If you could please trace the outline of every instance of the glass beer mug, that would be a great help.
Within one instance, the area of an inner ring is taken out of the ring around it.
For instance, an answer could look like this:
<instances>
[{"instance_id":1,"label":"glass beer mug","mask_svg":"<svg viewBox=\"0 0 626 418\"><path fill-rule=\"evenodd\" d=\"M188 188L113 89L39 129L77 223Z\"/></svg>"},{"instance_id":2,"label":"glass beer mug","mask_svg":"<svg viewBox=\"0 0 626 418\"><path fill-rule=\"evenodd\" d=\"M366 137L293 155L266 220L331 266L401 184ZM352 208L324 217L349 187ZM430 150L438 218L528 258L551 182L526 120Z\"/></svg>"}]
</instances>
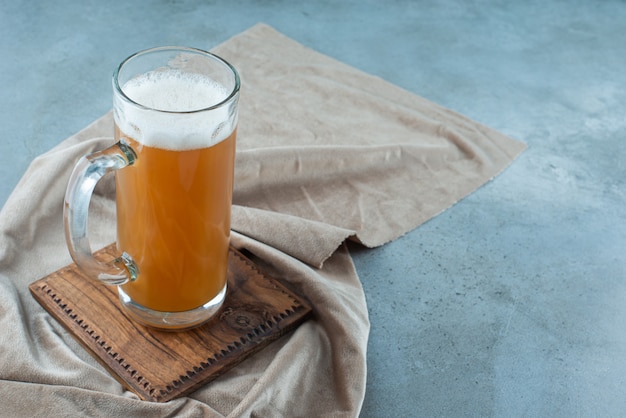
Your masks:
<instances>
[{"instance_id":1,"label":"glass beer mug","mask_svg":"<svg viewBox=\"0 0 626 418\"><path fill-rule=\"evenodd\" d=\"M68 184L64 209L64 219L67 244L73 260L85 274L108 284L118 285L120 301L127 315L142 324L162 329L176 330L187 329L204 323L216 313L225 298L229 241L240 80L237 72L229 63L210 53L192 48L162 47L139 52L124 60L114 72L113 83L114 134L116 143L107 149L84 156L77 162ZM117 222L117 258L109 262L100 262L93 257L87 234L88 205L95 186L102 176L115 171Z\"/></svg>"}]
</instances>

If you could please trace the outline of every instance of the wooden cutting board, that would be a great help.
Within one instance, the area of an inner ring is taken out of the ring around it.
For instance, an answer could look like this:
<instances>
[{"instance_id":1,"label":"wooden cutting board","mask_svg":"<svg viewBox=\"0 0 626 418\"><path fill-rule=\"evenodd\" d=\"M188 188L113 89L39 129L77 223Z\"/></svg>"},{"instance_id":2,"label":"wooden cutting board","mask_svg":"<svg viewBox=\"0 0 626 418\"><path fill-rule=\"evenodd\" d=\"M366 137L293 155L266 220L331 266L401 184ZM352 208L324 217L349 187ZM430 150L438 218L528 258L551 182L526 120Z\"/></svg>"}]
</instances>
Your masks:
<instances>
[{"instance_id":1,"label":"wooden cutting board","mask_svg":"<svg viewBox=\"0 0 626 418\"><path fill-rule=\"evenodd\" d=\"M243 254L231 248L229 259L228 290L223 306L214 318L200 327L185 332L166 332L145 327L130 320L123 314L116 287L105 285L84 276L73 263L31 284L29 288L34 298L55 318L102 364L123 384L145 401L164 402L190 393L214 379L279 337L293 330L311 315L312 309L306 301L275 279L264 274ZM115 257L115 246L113 244L95 253L100 260L109 260Z\"/></svg>"}]
</instances>

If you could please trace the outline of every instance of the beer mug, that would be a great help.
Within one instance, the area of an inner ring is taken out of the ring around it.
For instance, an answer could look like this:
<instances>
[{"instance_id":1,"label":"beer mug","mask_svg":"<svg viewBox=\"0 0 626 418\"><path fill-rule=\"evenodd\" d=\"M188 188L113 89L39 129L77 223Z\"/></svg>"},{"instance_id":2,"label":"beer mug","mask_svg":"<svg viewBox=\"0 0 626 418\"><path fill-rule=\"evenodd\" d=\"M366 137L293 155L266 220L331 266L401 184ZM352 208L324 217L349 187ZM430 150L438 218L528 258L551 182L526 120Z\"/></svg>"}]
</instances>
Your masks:
<instances>
[{"instance_id":1,"label":"beer mug","mask_svg":"<svg viewBox=\"0 0 626 418\"><path fill-rule=\"evenodd\" d=\"M196 49L180 47L160 47L136 53L122 62L113 74L114 145L104 150L84 156L77 162L67 187L64 209L65 234L70 255L83 273L108 284L117 285L120 300L127 316L144 325L169 330L188 329L204 323L218 311L226 295L227 271L240 79L234 67L216 55ZM107 263L93 257L87 234L88 207L95 185L106 174L115 171L117 221L116 258Z\"/></svg>"}]
</instances>

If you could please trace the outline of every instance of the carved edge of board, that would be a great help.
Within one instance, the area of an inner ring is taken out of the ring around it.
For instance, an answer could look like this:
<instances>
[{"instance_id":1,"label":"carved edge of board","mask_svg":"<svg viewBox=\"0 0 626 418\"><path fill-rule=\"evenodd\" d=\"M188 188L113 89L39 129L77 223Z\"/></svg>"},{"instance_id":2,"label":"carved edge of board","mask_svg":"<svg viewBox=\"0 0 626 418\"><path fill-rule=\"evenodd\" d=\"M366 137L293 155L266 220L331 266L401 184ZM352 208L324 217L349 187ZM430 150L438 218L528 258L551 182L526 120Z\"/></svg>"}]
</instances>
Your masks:
<instances>
[{"instance_id":1,"label":"carved edge of board","mask_svg":"<svg viewBox=\"0 0 626 418\"><path fill-rule=\"evenodd\" d=\"M91 325L87 319L78 316L75 308L62 298L57 296L57 290L44 279L30 285L29 288L34 297L41 303L54 318L68 329L83 347L95 353L94 358L106 368L111 369L116 369L112 375L124 385L129 387L144 400L146 395L152 399L156 388L136 369L121 356L118 351L114 351L113 346L105 340L95 327ZM79 273L69 268L64 268L53 274L62 273L75 275ZM116 363L117 367L106 361L106 355ZM103 285L102 289L107 289ZM101 350L101 354L96 353ZM155 401L159 402L155 397Z\"/></svg>"},{"instance_id":2,"label":"carved edge of board","mask_svg":"<svg viewBox=\"0 0 626 418\"><path fill-rule=\"evenodd\" d=\"M201 386L213 380L252 354L263 348L270 342L289 332L312 315L312 310L306 302L297 298L295 294L286 288L275 279L261 273L255 265L237 250L231 248L231 252L246 266L249 274L254 274L255 278L263 280L292 301L290 307L261 323L238 339L226 344L226 348L213 353L178 378L163 387L152 384L108 343L86 319L80 318L68 301L58 296L55 288L44 279L32 283L29 288L34 297L63 325L70 329L83 347L90 351L99 350L102 354L94 353L97 360L104 366L114 370L113 376L127 386L143 399L158 402L165 402L192 392ZM81 274L66 267L49 276L62 273ZM99 255L103 253L111 254L113 244L99 251ZM275 327L280 327L279 332L271 333ZM106 362L106 355L114 362ZM220 318L226 313L221 311Z\"/></svg>"}]
</instances>

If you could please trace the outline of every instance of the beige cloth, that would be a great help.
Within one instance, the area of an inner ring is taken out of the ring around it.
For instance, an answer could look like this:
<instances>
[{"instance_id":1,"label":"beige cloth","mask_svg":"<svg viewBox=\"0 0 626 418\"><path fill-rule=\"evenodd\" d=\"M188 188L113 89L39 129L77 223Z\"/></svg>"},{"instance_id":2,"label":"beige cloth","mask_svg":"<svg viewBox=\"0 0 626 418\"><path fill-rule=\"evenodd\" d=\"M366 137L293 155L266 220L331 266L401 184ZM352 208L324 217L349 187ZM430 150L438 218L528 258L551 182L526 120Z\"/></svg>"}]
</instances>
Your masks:
<instances>
[{"instance_id":1,"label":"beige cloth","mask_svg":"<svg viewBox=\"0 0 626 418\"><path fill-rule=\"evenodd\" d=\"M240 69L242 84L232 241L236 247L249 249L267 272L289 282L311 300L316 317L188 397L161 404L140 401L105 371L73 338L30 297L27 285L70 262L62 229L62 205L65 187L74 162L82 155L111 144L112 122L110 113L40 157L35 159L0 213L0 395L2 414L13 416L357 416L364 398L366 375L366 350L369 325L365 298L344 241L351 237L372 248L393 240L442 211L501 172L524 148L523 144L376 78L308 49L264 25L258 25L213 49ZM92 247L97 248L114 241L114 193L111 180L103 182L94 198L90 219Z\"/></svg>"}]
</instances>

